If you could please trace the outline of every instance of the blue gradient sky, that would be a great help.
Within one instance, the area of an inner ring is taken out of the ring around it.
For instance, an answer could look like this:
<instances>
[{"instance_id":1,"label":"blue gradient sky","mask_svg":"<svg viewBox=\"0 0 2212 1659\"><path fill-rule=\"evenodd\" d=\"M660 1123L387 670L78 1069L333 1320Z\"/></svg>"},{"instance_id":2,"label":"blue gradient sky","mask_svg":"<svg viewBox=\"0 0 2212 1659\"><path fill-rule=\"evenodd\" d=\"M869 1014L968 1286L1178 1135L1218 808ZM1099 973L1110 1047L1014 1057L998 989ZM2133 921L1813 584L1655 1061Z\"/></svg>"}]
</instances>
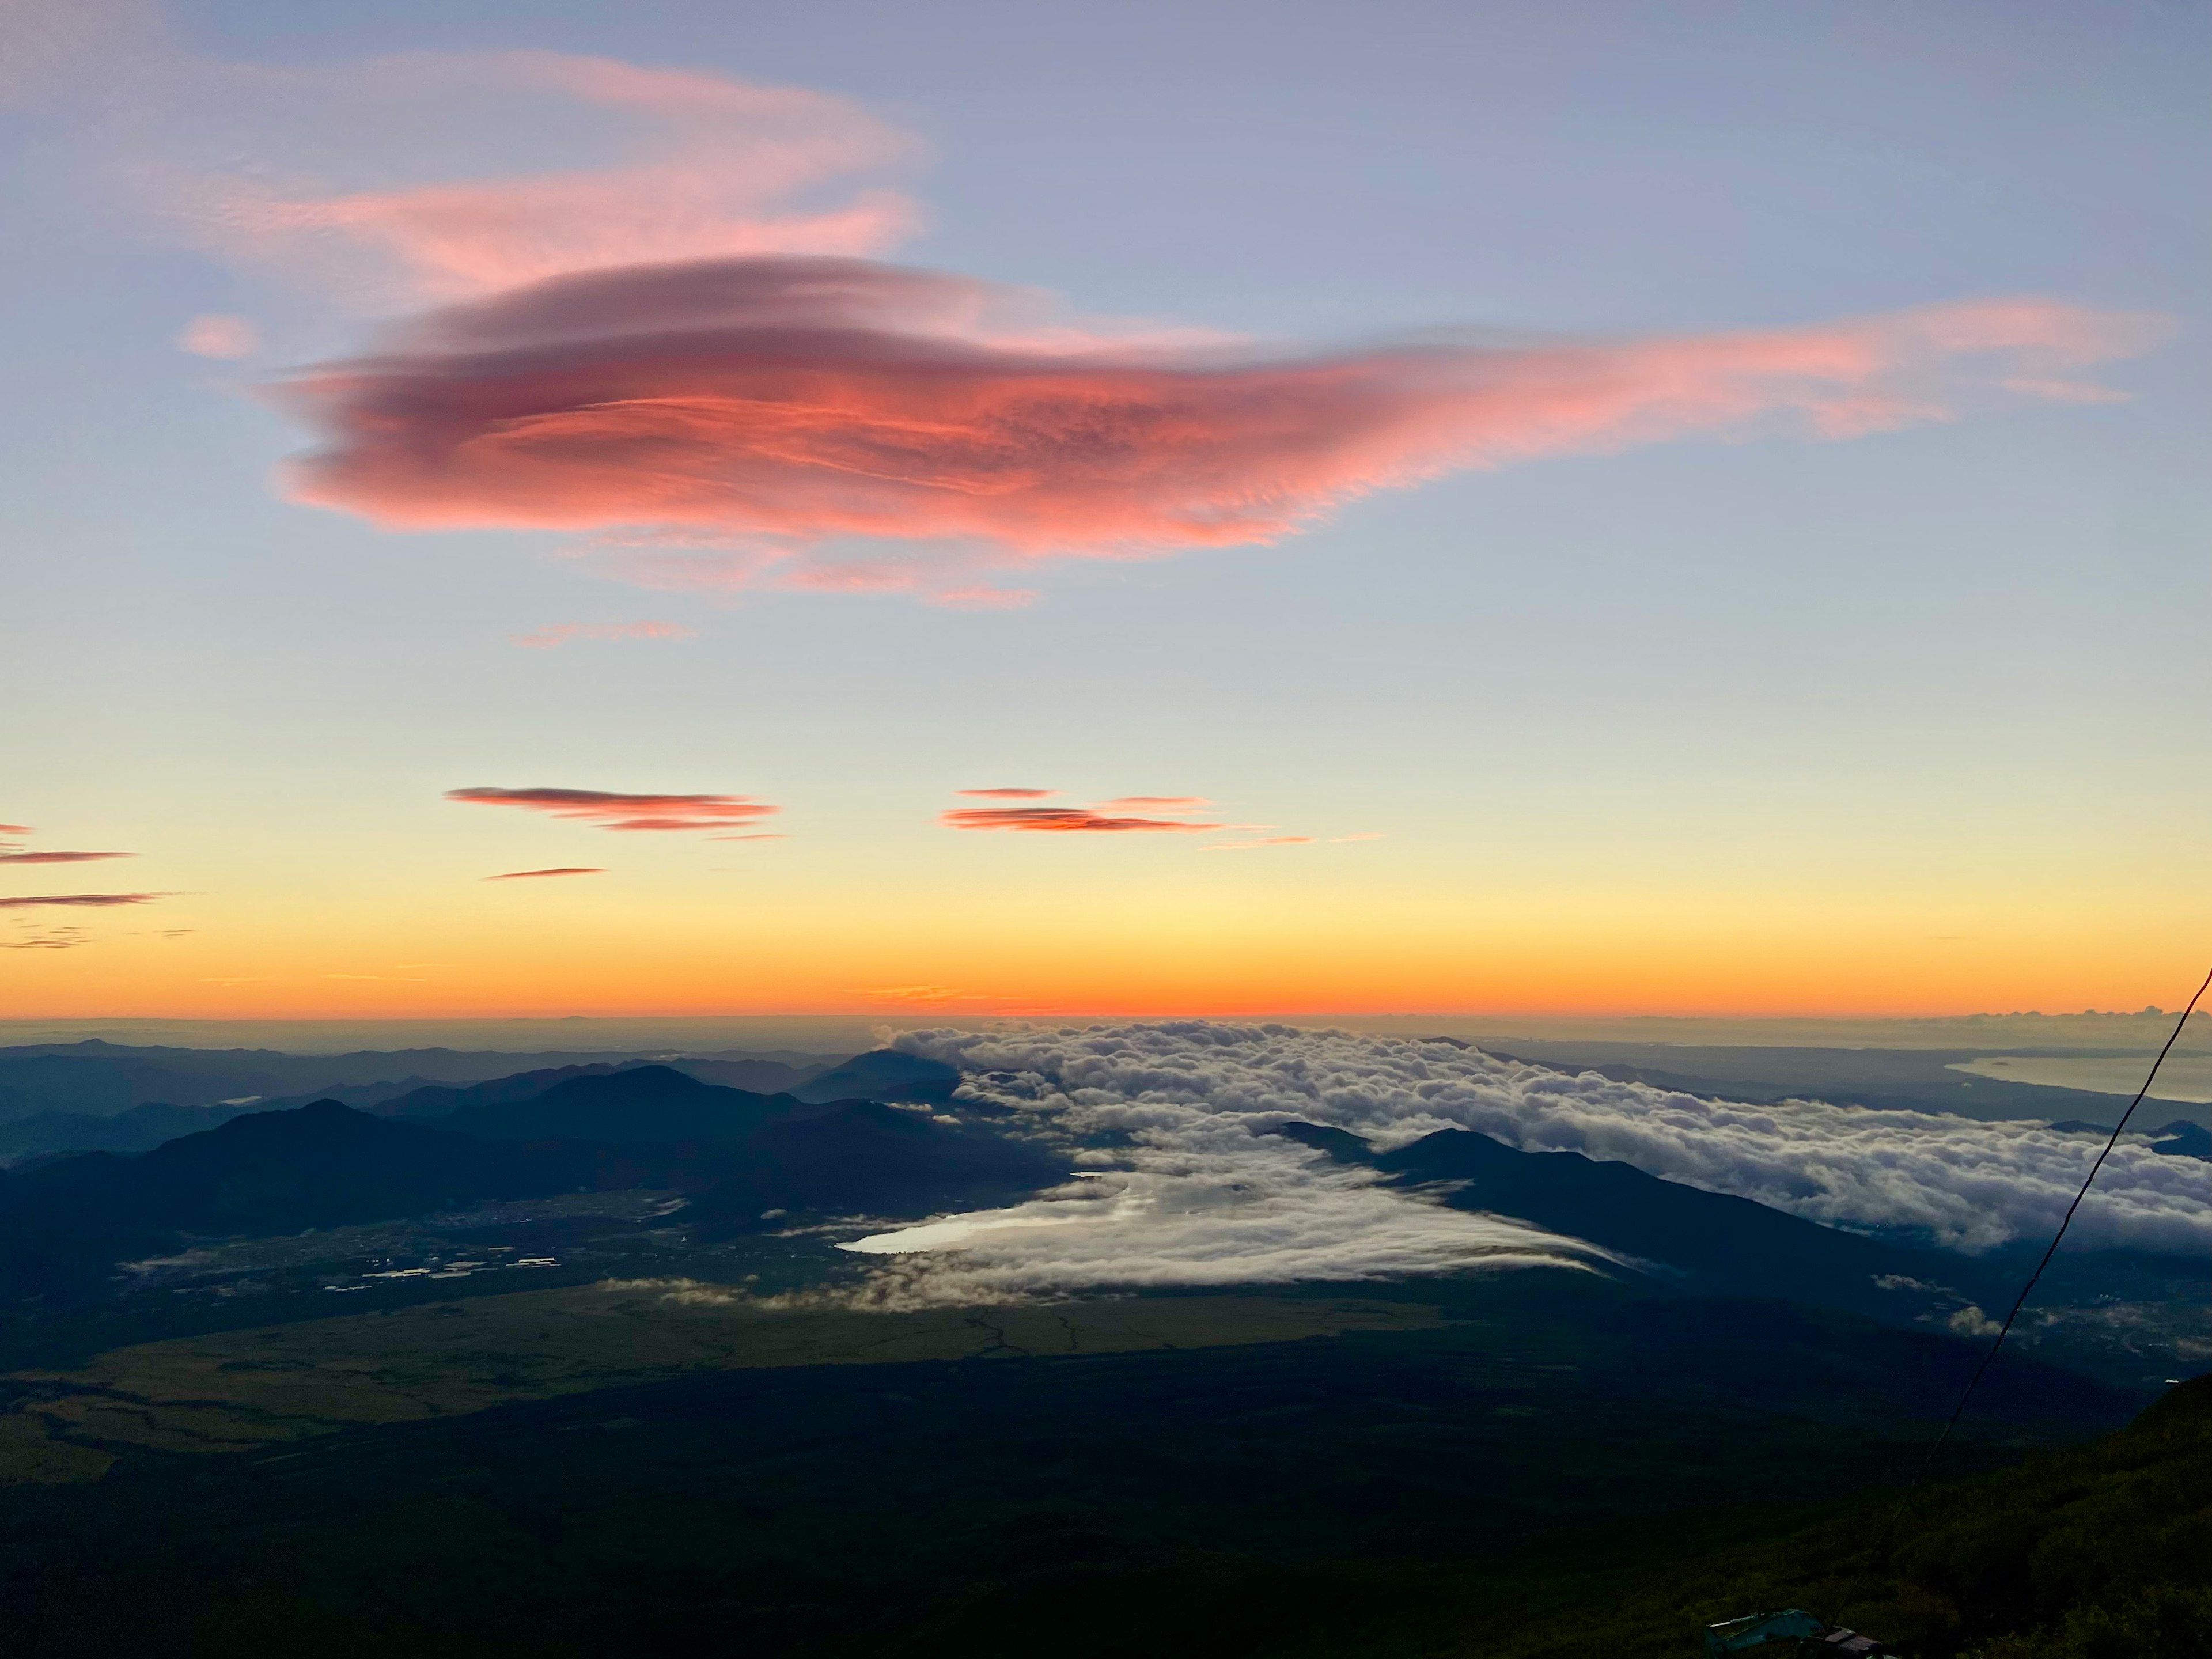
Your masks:
<instances>
[{"instance_id":1,"label":"blue gradient sky","mask_svg":"<svg viewBox=\"0 0 2212 1659\"><path fill-rule=\"evenodd\" d=\"M1543 460L1374 496L1281 544L1026 571L1028 609L963 612L894 594L641 592L532 531L398 532L278 498L270 475L304 435L246 387L362 338L360 310L189 246L125 185L92 40L64 91L8 112L0 316L17 392L1 405L0 698L11 711L0 820L33 826L28 846L131 849L134 863L0 870L8 895L125 887L177 895L123 911L0 910L0 942L67 922L82 942L0 953L0 994L24 1014L681 1012L863 1007L920 987L956 1011L1391 1008L1899 1012L2168 1001L2212 929L2204 867L2212 413L2203 296L2212 290L2210 13L2201 6L1042 5L194 4L169 14L179 53L325 66L395 52L541 48L834 92L924 141L900 182L927 214L896 258L1057 292L1077 308L1330 343L1439 325L1607 337L1772 328L2018 293L2173 319L2170 341L2095 372L2125 403L2001 404L1842 442L1765 433ZM1188 792L1317 842L1205 859L1185 837L962 836L934 823L960 787L1014 783L1102 797ZM447 805L444 790L477 784L744 792L781 804L788 841L740 846L629 836ZM254 319L269 348L236 365L177 351L177 331L209 312ZM653 618L696 635L517 649L518 633ZM610 866L590 882L481 886L485 872L574 863ZM499 136L558 161L563 133Z\"/></svg>"}]
</instances>

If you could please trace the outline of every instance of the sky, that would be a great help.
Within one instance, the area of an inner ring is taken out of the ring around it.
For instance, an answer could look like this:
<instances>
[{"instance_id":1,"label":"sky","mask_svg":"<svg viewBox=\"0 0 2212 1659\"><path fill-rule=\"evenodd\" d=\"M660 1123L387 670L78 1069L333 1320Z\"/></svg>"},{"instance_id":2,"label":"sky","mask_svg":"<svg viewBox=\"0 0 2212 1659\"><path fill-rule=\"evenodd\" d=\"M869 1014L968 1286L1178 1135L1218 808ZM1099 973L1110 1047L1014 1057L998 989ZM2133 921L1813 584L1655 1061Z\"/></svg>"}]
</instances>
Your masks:
<instances>
[{"instance_id":1,"label":"sky","mask_svg":"<svg viewBox=\"0 0 2212 1659\"><path fill-rule=\"evenodd\" d=\"M0 403L0 1007L15 1018L1472 1012L1869 1016L2177 1006L2204 970L2212 404L2206 343L2212 10L2194 3L1127 5L255 3L137 4L0 4L0 317L13 393Z\"/></svg>"}]
</instances>

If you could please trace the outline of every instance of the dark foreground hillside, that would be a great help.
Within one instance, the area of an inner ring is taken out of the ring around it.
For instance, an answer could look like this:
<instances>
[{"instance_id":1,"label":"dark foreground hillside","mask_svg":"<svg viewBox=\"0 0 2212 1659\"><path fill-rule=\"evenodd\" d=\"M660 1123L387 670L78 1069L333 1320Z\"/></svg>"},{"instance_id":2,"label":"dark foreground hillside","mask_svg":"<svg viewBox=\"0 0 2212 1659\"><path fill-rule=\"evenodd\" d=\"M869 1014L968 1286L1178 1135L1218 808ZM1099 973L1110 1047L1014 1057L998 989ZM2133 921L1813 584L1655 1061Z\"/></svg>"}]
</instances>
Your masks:
<instances>
[{"instance_id":1,"label":"dark foreground hillside","mask_svg":"<svg viewBox=\"0 0 2212 1659\"><path fill-rule=\"evenodd\" d=\"M1360 1290L1433 1308L1430 1327L1231 1346L1055 1357L991 1342L984 1313L969 1359L728 1370L225 1451L137 1445L98 1482L0 1492L0 1650L14 1656L513 1654L615 1659L685 1651L811 1659L914 1654L1440 1654L1488 1620L1496 1640L1519 1639L1518 1609L1587 1571L1590 1547L1529 1559L1546 1538L1602 1525L1631 1568L1795 1524L1788 1517L1902 1477L1974 1355L1969 1345L1802 1307L1660 1297L1586 1274L1534 1272ZM2030 1363L2000 1380L1960 1455L1982 1468L2125 1420L2118 1395ZM1682 1606L1653 1607L1653 1653L1690 1654Z\"/></svg>"}]
</instances>

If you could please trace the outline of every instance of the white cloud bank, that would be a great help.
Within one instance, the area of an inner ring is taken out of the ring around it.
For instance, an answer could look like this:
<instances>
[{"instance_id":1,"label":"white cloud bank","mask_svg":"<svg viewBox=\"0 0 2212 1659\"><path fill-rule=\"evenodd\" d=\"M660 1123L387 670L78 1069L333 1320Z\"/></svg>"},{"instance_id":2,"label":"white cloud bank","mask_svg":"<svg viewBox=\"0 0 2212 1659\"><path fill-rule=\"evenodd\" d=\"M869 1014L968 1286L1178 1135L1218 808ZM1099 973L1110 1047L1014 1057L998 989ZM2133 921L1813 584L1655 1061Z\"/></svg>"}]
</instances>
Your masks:
<instances>
[{"instance_id":1,"label":"white cloud bank","mask_svg":"<svg viewBox=\"0 0 2212 1659\"><path fill-rule=\"evenodd\" d=\"M1107 1285L1181 1286L1377 1279L1459 1270L1578 1265L1605 1254L1588 1244L1498 1218L1458 1212L1386 1188L1371 1171L1335 1166L1291 1140L1255 1137L1238 1121L1209 1122L1202 1111L1166 1125L1157 1112L1135 1146L1083 1158L1111 1165L1010 1209L950 1218L848 1244L864 1255L902 1256L866 1298L889 1306L1004 1302Z\"/></svg>"},{"instance_id":2,"label":"white cloud bank","mask_svg":"<svg viewBox=\"0 0 2212 1659\"><path fill-rule=\"evenodd\" d=\"M978 1301L1119 1284L1188 1285L1391 1277L1476 1265L1563 1264L1600 1255L1589 1245L1422 1202L1266 1132L1293 1119L1339 1127L1389 1148L1443 1128L1472 1128L1528 1152L1571 1150L1845 1228L1909 1231L1969 1253L2050 1235L2100 1143L2028 1122L1996 1122L1809 1102L1747 1106L1519 1064L1450 1044L1334 1031L1192 1021L989 1032L928 1030L900 1035L895 1047L957 1065L969 1075L960 1094L1028 1114L1039 1133L1091 1144L1079 1158L1096 1175L1015 1207L878 1236L849 1248L902 1256L902 1296ZM2212 1164L2156 1155L2137 1142L2116 1150L2069 1237L2080 1244L2212 1254Z\"/></svg>"}]
</instances>

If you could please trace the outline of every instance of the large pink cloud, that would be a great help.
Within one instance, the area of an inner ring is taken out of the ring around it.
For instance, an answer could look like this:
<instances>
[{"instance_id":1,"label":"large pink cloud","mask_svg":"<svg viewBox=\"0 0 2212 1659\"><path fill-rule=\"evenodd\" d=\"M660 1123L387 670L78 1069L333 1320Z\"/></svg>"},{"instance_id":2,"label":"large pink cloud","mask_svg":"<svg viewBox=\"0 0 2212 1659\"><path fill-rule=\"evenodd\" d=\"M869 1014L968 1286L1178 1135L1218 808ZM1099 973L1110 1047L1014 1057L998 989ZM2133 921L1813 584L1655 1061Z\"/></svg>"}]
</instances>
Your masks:
<instances>
[{"instance_id":1,"label":"large pink cloud","mask_svg":"<svg viewBox=\"0 0 2212 1659\"><path fill-rule=\"evenodd\" d=\"M305 371L281 395L325 441L290 470L293 494L400 529L520 527L607 532L665 546L737 547L738 580L769 568L802 586L914 586L910 566L808 561L808 549L847 537L1017 561L1054 556L1144 556L1179 549L1271 542L1320 521L1348 500L1459 471L1776 426L1835 439L1950 417L1979 400L2081 398L2077 371L2145 346L2156 324L2041 299L1975 301L1787 329L1619 340L1506 344L1431 341L1337 352L1279 355L1037 326L1019 296L967 278L839 258L765 258L605 270L554 280L423 317L374 355Z\"/></svg>"}]
</instances>

